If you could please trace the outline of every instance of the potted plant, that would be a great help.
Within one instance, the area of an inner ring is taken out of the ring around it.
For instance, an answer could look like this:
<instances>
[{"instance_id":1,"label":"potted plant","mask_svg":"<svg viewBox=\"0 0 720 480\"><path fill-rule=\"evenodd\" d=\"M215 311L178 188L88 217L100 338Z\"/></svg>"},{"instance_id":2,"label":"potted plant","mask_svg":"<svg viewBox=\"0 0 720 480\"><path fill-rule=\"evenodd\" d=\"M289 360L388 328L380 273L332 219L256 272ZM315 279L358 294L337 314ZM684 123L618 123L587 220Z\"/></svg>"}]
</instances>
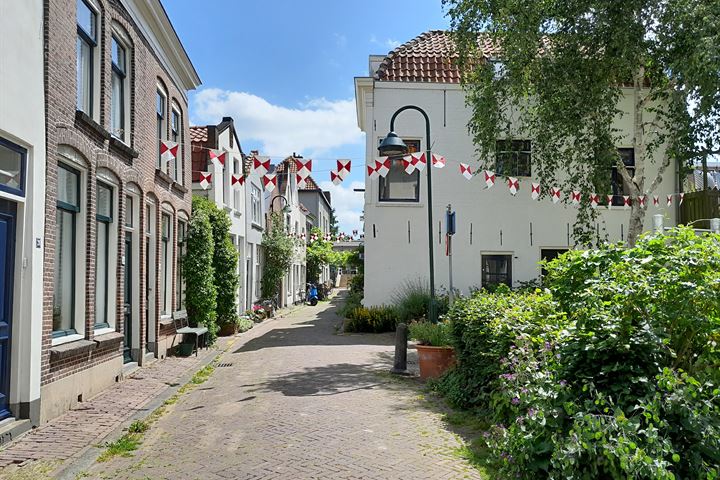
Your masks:
<instances>
[{"instance_id":1,"label":"potted plant","mask_svg":"<svg viewBox=\"0 0 720 480\"><path fill-rule=\"evenodd\" d=\"M421 379L436 378L440 376L448 369L455 364L454 348L450 345L451 342L449 328L449 324L443 322L433 323L425 321L414 322L409 325L409 337L419 343L416 346Z\"/></svg>"}]
</instances>

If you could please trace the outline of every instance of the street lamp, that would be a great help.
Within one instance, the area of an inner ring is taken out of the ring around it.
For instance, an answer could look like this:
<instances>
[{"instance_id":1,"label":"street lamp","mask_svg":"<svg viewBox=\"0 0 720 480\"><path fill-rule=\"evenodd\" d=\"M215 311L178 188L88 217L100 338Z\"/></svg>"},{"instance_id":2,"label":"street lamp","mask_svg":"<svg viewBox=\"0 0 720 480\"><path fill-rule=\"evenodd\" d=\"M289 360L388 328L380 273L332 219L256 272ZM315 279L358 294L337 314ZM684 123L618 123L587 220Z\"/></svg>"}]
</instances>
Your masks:
<instances>
[{"instance_id":1,"label":"street lamp","mask_svg":"<svg viewBox=\"0 0 720 480\"><path fill-rule=\"evenodd\" d=\"M412 105L407 105L399 109L392 115L390 123L390 131L378 147L378 151L381 156L386 156L390 157L403 156L408 153L408 147L404 142L395 132L394 124L397 116L405 110L415 110L422 114L425 120L426 128L426 150L427 192L428 234L430 294L429 315L430 322L437 322L435 295L434 268L434 263L432 201L432 163L431 148L430 123L428 115L422 108Z\"/></svg>"}]
</instances>

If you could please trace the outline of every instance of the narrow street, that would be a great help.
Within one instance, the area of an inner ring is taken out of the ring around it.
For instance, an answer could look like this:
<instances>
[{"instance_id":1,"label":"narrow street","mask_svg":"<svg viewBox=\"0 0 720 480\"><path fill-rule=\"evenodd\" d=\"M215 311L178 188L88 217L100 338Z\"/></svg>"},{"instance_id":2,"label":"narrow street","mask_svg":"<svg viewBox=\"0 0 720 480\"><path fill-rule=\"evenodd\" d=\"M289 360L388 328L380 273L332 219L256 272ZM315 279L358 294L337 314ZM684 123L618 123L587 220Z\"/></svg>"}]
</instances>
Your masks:
<instances>
[{"instance_id":1,"label":"narrow street","mask_svg":"<svg viewBox=\"0 0 720 480\"><path fill-rule=\"evenodd\" d=\"M337 335L336 328L340 321L335 311L340 299L322 303L315 307L303 307L286 317L260 325L241 337L223 357L209 380L182 397L147 433L141 447L130 457L116 457L108 462L96 464L81 474L81 478L106 479L356 479L430 479L481 478L475 469L456 455L463 442L442 420L442 412L426 400L421 386L413 380L392 378L387 372L392 363L393 335Z\"/></svg>"}]
</instances>

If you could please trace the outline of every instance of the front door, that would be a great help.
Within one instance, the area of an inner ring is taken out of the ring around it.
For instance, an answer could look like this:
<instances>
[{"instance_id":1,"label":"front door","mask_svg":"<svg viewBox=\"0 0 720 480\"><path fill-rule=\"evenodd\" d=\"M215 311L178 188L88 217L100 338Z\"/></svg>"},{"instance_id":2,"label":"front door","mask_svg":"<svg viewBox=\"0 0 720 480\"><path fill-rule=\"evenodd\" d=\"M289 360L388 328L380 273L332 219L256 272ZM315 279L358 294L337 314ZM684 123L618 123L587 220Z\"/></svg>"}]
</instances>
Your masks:
<instances>
[{"instance_id":1,"label":"front door","mask_svg":"<svg viewBox=\"0 0 720 480\"><path fill-rule=\"evenodd\" d=\"M132 242L132 232L126 232L125 237L125 254L124 283L124 363L132 362L132 301L133 293L132 270L133 249Z\"/></svg>"},{"instance_id":2,"label":"front door","mask_svg":"<svg viewBox=\"0 0 720 480\"><path fill-rule=\"evenodd\" d=\"M16 218L16 204L5 200L0 200L0 420L9 416L10 353L11 339L14 263L15 230Z\"/></svg>"}]
</instances>

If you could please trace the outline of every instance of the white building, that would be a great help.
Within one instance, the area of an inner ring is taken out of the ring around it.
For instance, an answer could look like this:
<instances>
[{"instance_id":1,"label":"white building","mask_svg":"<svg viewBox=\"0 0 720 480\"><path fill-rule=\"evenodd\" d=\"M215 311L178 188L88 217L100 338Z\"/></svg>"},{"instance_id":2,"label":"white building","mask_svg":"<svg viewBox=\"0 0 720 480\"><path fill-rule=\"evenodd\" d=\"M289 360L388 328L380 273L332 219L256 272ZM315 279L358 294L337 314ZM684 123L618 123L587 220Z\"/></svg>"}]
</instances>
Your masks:
<instances>
[{"instance_id":1,"label":"white building","mask_svg":"<svg viewBox=\"0 0 720 480\"><path fill-rule=\"evenodd\" d=\"M261 299L261 284L263 264L262 247L262 239L265 228L265 206L262 182L259 175L249 171L245 183L245 200L246 210L245 214L246 230L245 265L245 280L246 304L249 309ZM259 156L259 152L252 151L253 156Z\"/></svg>"},{"instance_id":2,"label":"white building","mask_svg":"<svg viewBox=\"0 0 720 480\"><path fill-rule=\"evenodd\" d=\"M43 310L41 295L43 291L46 147L45 140L43 2L35 1L0 2L0 30L3 39L0 43L0 445L39 421L40 405ZM3 421L13 416L18 422Z\"/></svg>"},{"instance_id":3,"label":"white building","mask_svg":"<svg viewBox=\"0 0 720 480\"><path fill-rule=\"evenodd\" d=\"M384 56L370 56L369 76L355 79L358 124L366 134L366 161L372 165L378 156L377 147L389 130L391 115L403 106L416 105L427 111L431 125L432 150L446 157L448 164L442 169L433 168L433 235L436 287L448 287L448 259L445 255L445 210L449 203L457 213L457 227L453 242L453 262L454 286L466 294L471 288L496 283L517 284L537 278L540 274L539 261L574 247L572 231L577 209L565 202L554 204L546 197L534 202L530 195L532 146L527 141L527 165L517 164L513 176L520 179L520 193L512 197L503 177L498 177L495 187L486 190L483 175L477 175L469 181L459 174L459 161L468 164L475 170L480 168L467 127L471 112L467 106L456 68L451 62L453 47L449 34L440 30L423 34ZM401 162L396 160L386 178L366 178L364 215L365 237L365 305L377 305L389 302L394 290L404 281L429 277L426 185L426 172L405 174ZM411 148L426 151L425 122L420 112L406 111L399 115L395 123L395 131ZM609 241L619 241L626 236L629 211L617 206L610 210L603 208L597 228L607 233ZM659 208L651 206L646 217L646 228L651 228L652 213L663 213L667 224L675 224L676 206L666 207L665 195L678 191L672 168L668 168L664 182L656 193L662 200ZM619 105L626 114L615 124L624 134L625 141L617 147L633 163L631 99L627 97ZM648 178L654 177L657 163L646 167ZM570 192L563 192L565 200Z\"/></svg>"}]
</instances>

